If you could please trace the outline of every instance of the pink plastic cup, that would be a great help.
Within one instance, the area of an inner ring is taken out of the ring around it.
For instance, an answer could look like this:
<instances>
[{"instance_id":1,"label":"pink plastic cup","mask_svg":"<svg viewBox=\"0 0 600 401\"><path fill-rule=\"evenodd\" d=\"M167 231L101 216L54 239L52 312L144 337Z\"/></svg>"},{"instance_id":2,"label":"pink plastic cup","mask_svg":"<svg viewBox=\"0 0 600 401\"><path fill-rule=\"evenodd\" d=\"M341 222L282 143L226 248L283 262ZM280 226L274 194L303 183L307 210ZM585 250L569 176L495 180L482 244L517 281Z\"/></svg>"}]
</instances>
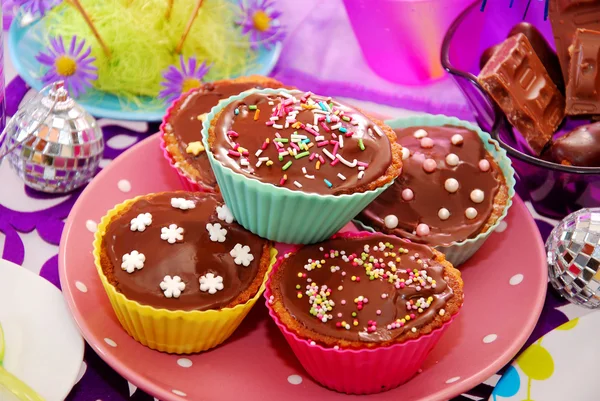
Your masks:
<instances>
[{"instance_id":1,"label":"pink plastic cup","mask_svg":"<svg viewBox=\"0 0 600 401\"><path fill-rule=\"evenodd\" d=\"M457 16L474 1L472 0L344 0L344 4L352 26L367 63L374 72L386 80L405 85L421 85L444 77L445 73L440 60L442 42L447 30Z\"/></svg>"},{"instance_id":2,"label":"pink plastic cup","mask_svg":"<svg viewBox=\"0 0 600 401\"><path fill-rule=\"evenodd\" d=\"M416 375L428 356L460 311L455 314L440 327L421 337L401 343L370 349L366 348L360 350L327 348L303 338L288 329L273 309L269 300L272 294L270 281L286 256L280 256L274 266L268 279L264 295L269 313L299 361L308 374L317 382L330 389L347 394L357 394L361 395L378 393L393 389L406 382ZM373 234L366 232L339 232L334 237L367 237ZM293 247L290 251L295 252L299 247Z\"/></svg>"}]
</instances>

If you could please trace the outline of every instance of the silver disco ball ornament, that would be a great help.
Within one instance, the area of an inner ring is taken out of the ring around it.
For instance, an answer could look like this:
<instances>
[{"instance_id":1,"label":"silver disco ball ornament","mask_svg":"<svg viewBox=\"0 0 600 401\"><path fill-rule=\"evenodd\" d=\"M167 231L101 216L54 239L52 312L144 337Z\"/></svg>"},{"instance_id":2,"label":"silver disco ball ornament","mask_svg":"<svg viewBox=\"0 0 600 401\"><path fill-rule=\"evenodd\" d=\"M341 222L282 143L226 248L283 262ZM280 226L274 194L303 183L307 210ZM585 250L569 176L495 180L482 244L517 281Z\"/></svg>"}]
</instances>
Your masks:
<instances>
[{"instance_id":1,"label":"silver disco ball ornament","mask_svg":"<svg viewBox=\"0 0 600 401\"><path fill-rule=\"evenodd\" d=\"M547 240L546 246L550 280L555 289L571 302L590 308L600 308L600 207L591 209L583 209L571 214L561 221L554 229Z\"/></svg>"},{"instance_id":2,"label":"silver disco ball ornament","mask_svg":"<svg viewBox=\"0 0 600 401\"><path fill-rule=\"evenodd\" d=\"M0 136L0 161L4 156L26 185L37 190L50 193L63 193L72 191L88 183L96 172L103 154L104 144L102 132L95 119L70 97L62 81L47 86L32 100L23 105L8 123L2 138Z\"/></svg>"}]
</instances>

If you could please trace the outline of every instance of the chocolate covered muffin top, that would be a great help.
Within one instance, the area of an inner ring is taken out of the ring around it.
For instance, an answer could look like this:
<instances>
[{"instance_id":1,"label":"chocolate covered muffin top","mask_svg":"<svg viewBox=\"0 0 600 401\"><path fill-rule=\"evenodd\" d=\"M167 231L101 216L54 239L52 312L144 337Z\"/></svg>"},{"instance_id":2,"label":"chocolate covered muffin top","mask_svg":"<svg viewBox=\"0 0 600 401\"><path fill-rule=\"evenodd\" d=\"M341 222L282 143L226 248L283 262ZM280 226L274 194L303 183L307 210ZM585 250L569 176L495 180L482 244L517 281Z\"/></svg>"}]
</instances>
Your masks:
<instances>
[{"instance_id":1,"label":"chocolate covered muffin top","mask_svg":"<svg viewBox=\"0 0 600 401\"><path fill-rule=\"evenodd\" d=\"M197 310L218 309L245 302L254 295L262 282L269 263L268 241L247 231L235 222L229 210L218 194L185 192L179 191L154 194L138 198L110 221L102 242L101 262L103 270L108 279L126 298L154 307L175 310Z\"/></svg>"},{"instance_id":2,"label":"chocolate covered muffin top","mask_svg":"<svg viewBox=\"0 0 600 401\"><path fill-rule=\"evenodd\" d=\"M209 133L209 143L216 160L236 172L265 183L294 190L324 195L335 195L365 191L389 183L398 173L401 165L399 148L395 143L394 131L371 119L356 109L327 98L307 93L291 93L283 91L275 94L254 93L228 104L215 118Z\"/></svg>"},{"instance_id":3,"label":"chocolate covered muffin top","mask_svg":"<svg viewBox=\"0 0 600 401\"><path fill-rule=\"evenodd\" d=\"M422 126L396 130L398 141L403 147L403 171L400 177L359 215L358 219L377 230L431 245L443 245L477 236L504 206L498 204L497 194L502 191L504 198L507 190L503 173L486 149L477 133L466 128L450 126Z\"/></svg>"}]
</instances>

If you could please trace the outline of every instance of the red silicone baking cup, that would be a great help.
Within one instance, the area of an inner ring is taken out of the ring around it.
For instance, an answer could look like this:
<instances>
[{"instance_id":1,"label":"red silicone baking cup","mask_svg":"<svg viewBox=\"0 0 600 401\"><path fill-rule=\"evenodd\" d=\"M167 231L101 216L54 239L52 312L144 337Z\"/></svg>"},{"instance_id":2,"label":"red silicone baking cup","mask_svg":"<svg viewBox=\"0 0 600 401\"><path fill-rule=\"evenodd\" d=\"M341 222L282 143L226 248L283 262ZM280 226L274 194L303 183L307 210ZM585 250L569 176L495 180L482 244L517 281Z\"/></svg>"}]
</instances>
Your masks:
<instances>
[{"instance_id":1,"label":"red silicone baking cup","mask_svg":"<svg viewBox=\"0 0 600 401\"><path fill-rule=\"evenodd\" d=\"M167 110L160 127L160 147L163 152L164 157L175 172L179 178L183 188L188 191L211 192L215 192L215 190L207 186L201 184L192 179L179 168L176 164L176 162L172 156L166 148L167 144L164 138L166 124L170 121L172 112L177 104L184 102L186 98L196 91L193 89L183 94L176 100L175 100Z\"/></svg>"},{"instance_id":2,"label":"red silicone baking cup","mask_svg":"<svg viewBox=\"0 0 600 401\"><path fill-rule=\"evenodd\" d=\"M416 339L388 346L360 350L327 348L300 337L285 326L270 305L269 300L271 293L271 279L285 257L279 257L269 276L265 291L266 303L269 313L292 349L295 355L308 374L316 381L329 389L348 394L371 394L390 390L406 382L416 375L431 351L458 314L454 314L451 318L440 327L427 334ZM337 234L333 237L366 237L373 234L365 232Z\"/></svg>"}]
</instances>

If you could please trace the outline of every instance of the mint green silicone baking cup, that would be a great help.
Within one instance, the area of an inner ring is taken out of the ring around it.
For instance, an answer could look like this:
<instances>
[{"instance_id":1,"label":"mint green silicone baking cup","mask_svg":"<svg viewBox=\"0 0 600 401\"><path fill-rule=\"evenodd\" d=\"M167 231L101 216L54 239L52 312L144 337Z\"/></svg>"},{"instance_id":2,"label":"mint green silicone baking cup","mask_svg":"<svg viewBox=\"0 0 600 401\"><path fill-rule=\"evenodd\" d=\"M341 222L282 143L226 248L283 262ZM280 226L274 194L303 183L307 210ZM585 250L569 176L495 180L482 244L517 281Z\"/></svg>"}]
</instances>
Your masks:
<instances>
[{"instance_id":1,"label":"mint green silicone baking cup","mask_svg":"<svg viewBox=\"0 0 600 401\"><path fill-rule=\"evenodd\" d=\"M286 243L307 244L319 242L329 238L350 221L373 200L385 190L392 182L374 190L346 195L322 195L292 190L264 183L236 172L217 161L208 144L208 130L215 116L232 102L242 99L252 93L275 94L283 92L292 94L301 92L277 89L267 89L259 90L253 89L222 101L210 111L203 125L202 139L219 187L225 201L238 223L253 233L273 241Z\"/></svg>"},{"instance_id":2,"label":"mint green silicone baking cup","mask_svg":"<svg viewBox=\"0 0 600 401\"><path fill-rule=\"evenodd\" d=\"M508 189L508 200L502 215L498 219L488 230L472 238L442 246L434 247L445 254L447 260L451 262L455 267L461 265L474 255L492 233L505 218L512 203L512 199L515 194L514 186L515 186L514 170L505 150L501 148L497 142L487 133L483 131L477 126L473 124L454 117L450 117L443 115L429 115L425 114L412 117L399 118L385 121L387 125L394 129L398 129L419 126L438 126L449 125L463 127L476 132L482 141L487 151L491 154L502 171L505 178ZM357 226L368 231L375 232L375 229L359 221L353 221Z\"/></svg>"}]
</instances>

